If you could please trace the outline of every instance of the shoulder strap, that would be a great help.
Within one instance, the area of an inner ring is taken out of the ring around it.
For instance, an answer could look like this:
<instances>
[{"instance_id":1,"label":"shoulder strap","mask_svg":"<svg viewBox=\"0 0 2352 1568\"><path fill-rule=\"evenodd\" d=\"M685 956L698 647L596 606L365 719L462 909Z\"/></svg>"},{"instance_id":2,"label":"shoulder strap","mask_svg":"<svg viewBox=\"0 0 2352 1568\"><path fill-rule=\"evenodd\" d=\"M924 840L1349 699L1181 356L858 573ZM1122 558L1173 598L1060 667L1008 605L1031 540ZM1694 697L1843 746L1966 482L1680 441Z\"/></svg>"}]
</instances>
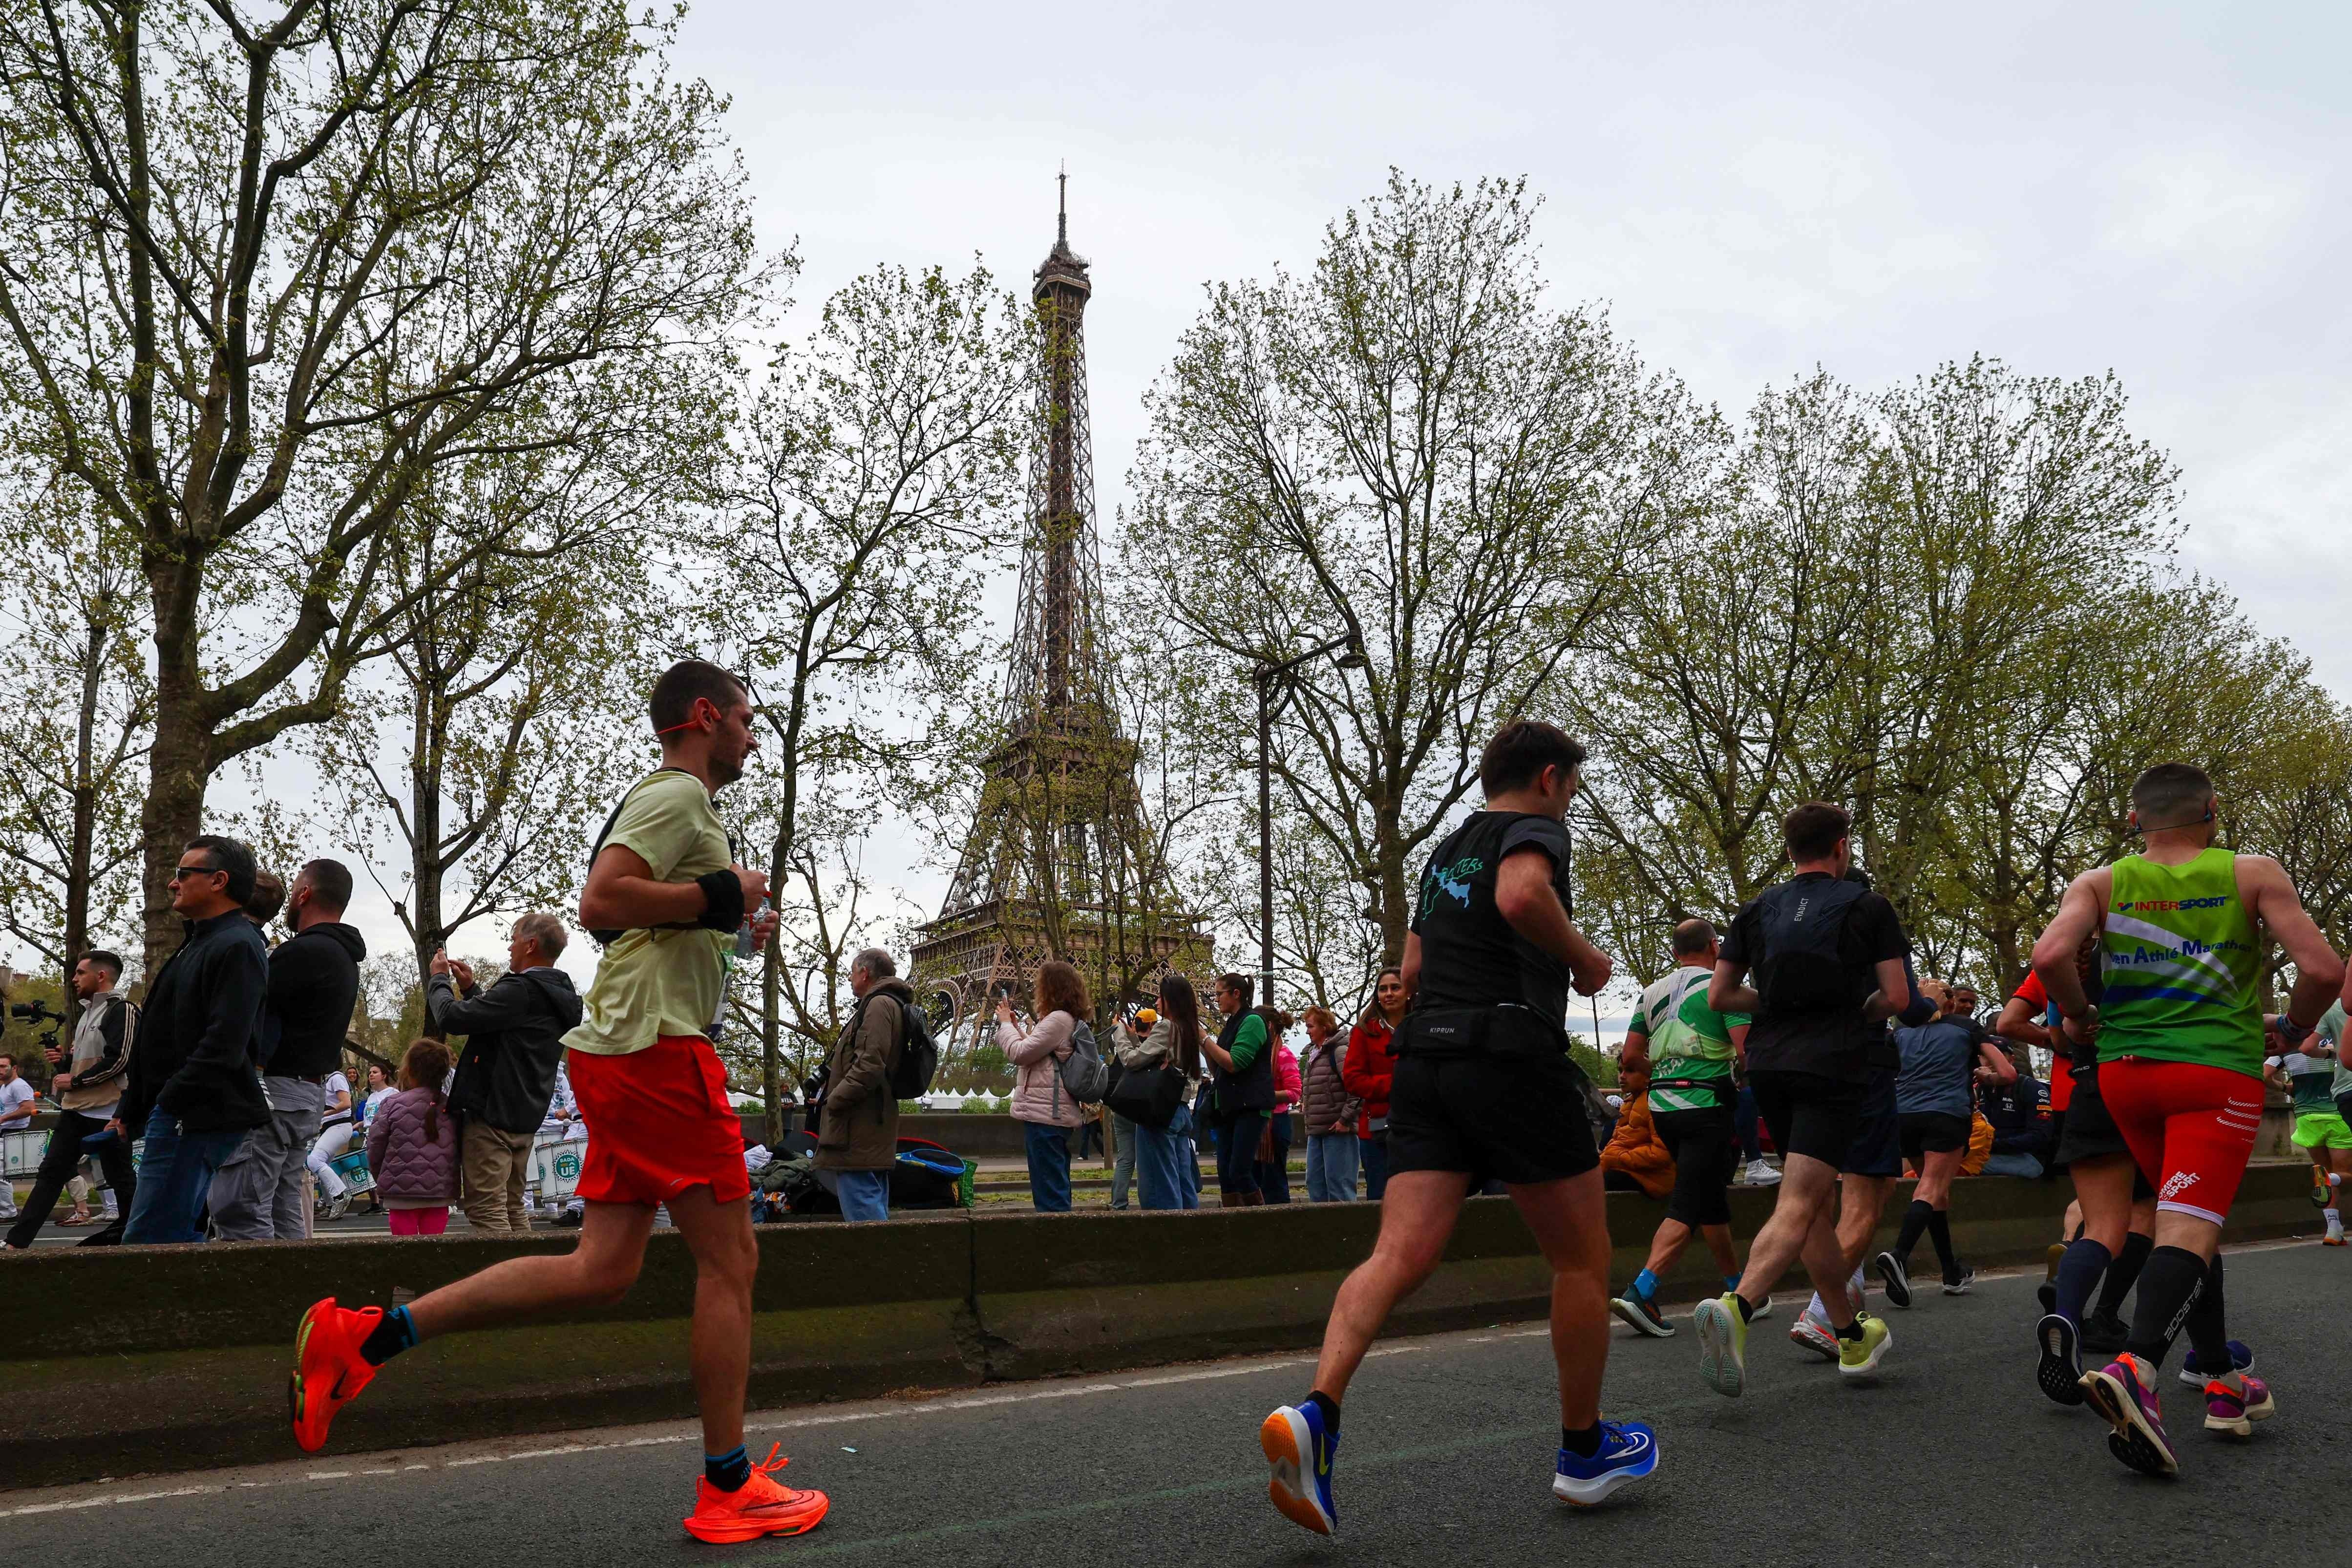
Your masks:
<instances>
[{"instance_id":1,"label":"shoulder strap","mask_svg":"<svg viewBox=\"0 0 2352 1568\"><path fill-rule=\"evenodd\" d=\"M611 832L616 825L619 816L634 795L647 783L664 773L685 773L687 770L664 765L633 784L613 808L594 839L588 860L588 868L591 873ZM698 921L677 922L673 921L653 926L612 928L591 931L587 933L601 946L608 945L631 930L678 930L698 929Z\"/></svg>"}]
</instances>

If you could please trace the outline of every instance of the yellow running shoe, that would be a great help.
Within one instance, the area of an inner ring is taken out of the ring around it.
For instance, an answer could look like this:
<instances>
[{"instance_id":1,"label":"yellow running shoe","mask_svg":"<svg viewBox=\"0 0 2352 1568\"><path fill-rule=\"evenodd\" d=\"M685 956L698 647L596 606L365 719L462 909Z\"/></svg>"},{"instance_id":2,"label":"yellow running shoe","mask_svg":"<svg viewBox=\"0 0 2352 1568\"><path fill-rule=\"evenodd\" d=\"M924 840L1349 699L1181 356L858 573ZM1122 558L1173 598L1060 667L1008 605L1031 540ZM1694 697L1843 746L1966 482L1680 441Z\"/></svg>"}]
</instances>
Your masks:
<instances>
[{"instance_id":1,"label":"yellow running shoe","mask_svg":"<svg viewBox=\"0 0 2352 1568\"><path fill-rule=\"evenodd\" d=\"M1738 1397L1744 1389L1744 1352L1748 1325L1737 1292L1727 1292L1717 1300L1700 1302L1693 1314L1694 1326L1702 1344L1701 1373L1709 1387L1727 1397Z\"/></svg>"},{"instance_id":2,"label":"yellow running shoe","mask_svg":"<svg viewBox=\"0 0 2352 1568\"><path fill-rule=\"evenodd\" d=\"M1842 1375L1849 1379L1872 1378L1892 1341L1891 1331L1884 1321L1869 1314L1857 1312L1857 1323L1862 1331L1859 1338L1839 1337L1839 1369Z\"/></svg>"}]
</instances>

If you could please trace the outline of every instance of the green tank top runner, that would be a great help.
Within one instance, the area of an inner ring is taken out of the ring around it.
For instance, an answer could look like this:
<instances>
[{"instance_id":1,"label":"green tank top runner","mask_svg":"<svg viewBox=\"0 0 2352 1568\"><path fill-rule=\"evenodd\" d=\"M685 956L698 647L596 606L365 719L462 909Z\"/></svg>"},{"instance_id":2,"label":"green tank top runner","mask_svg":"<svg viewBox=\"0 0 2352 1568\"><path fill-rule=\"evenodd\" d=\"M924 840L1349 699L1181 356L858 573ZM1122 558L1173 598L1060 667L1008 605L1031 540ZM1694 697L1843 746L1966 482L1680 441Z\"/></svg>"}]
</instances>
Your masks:
<instances>
[{"instance_id":1,"label":"green tank top runner","mask_svg":"<svg viewBox=\"0 0 2352 1568\"><path fill-rule=\"evenodd\" d=\"M2213 847L2181 866L2166 866L2133 855L2116 862L2100 949L2104 985L2098 1054L2102 1062L2126 1056L2198 1063L2260 1078L2265 1046L2260 994L2263 948L2238 891L2233 852Z\"/></svg>"}]
</instances>

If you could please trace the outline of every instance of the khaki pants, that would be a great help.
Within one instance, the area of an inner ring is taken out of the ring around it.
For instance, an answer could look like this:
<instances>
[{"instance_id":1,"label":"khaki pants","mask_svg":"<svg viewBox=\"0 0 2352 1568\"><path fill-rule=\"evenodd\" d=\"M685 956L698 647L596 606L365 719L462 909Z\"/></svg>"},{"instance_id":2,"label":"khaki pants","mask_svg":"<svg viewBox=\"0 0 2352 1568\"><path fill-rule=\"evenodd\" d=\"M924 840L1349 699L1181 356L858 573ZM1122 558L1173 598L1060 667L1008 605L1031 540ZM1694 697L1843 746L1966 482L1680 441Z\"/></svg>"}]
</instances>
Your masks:
<instances>
[{"instance_id":1,"label":"khaki pants","mask_svg":"<svg viewBox=\"0 0 2352 1568\"><path fill-rule=\"evenodd\" d=\"M491 1233L530 1233L524 1194L535 1132L510 1133L473 1120L466 1122L462 1137L463 1211L475 1229Z\"/></svg>"}]
</instances>

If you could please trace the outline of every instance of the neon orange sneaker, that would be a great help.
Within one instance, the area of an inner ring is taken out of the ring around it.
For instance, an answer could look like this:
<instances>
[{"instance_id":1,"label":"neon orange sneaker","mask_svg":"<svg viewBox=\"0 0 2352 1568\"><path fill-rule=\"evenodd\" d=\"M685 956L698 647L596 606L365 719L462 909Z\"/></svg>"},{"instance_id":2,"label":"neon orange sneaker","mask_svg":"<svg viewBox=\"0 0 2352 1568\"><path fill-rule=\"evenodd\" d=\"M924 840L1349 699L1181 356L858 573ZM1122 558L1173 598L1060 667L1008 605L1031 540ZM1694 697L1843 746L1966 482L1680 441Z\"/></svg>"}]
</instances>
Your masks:
<instances>
[{"instance_id":1,"label":"neon orange sneaker","mask_svg":"<svg viewBox=\"0 0 2352 1568\"><path fill-rule=\"evenodd\" d=\"M378 1370L361 1356L360 1346L382 1317L382 1309L341 1310L332 1297L313 1304L301 1317L297 1334L297 1363L289 1392L289 1410L295 1440L303 1450L315 1453L325 1447L333 1415L370 1383Z\"/></svg>"},{"instance_id":2,"label":"neon orange sneaker","mask_svg":"<svg viewBox=\"0 0 2352 1568\"><path fill-rule=\"evenodd\" d=\"M739 1542L768 1536L794 1536L814 1528L827 1514L830 1500L822 1491L787 1488L772 1479L769 1473L791 1463L788 1458L779 1458L780 1444L773 1446L767 1459L755 1464L744 1487L730 1493L712 1486L707 1478L698 1478L695 1511L681 1522L688 1534L707 1542Z\"/></svg>"}]
</instances>

